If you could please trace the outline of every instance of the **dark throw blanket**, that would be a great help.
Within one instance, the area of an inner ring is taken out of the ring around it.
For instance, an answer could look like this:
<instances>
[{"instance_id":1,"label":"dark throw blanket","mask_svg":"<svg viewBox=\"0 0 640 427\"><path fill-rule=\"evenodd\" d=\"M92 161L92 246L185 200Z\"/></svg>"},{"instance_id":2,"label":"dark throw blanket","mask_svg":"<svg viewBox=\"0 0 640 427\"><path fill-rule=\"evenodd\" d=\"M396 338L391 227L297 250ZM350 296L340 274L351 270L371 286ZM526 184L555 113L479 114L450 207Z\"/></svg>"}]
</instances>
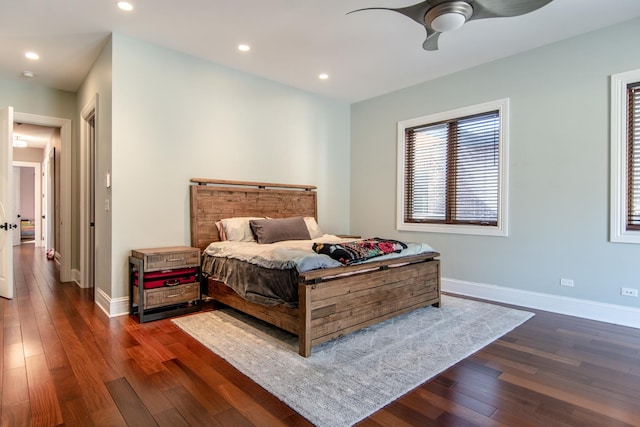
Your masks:
<instances>
[{"instance_id":1,"label":"dark throw blanket","mask_svg":"<svg viewBox=\"0 0 640 427\"><path fill-rule=\"evenodd\" d=\"M397 253L407 248L407 245L399 241L386 239L382 239L376 238L340 243L313 243L313 250L318 253L326 255L346 265L364 261L371 258L391 253Z\"/></svg>"}]
</instances>

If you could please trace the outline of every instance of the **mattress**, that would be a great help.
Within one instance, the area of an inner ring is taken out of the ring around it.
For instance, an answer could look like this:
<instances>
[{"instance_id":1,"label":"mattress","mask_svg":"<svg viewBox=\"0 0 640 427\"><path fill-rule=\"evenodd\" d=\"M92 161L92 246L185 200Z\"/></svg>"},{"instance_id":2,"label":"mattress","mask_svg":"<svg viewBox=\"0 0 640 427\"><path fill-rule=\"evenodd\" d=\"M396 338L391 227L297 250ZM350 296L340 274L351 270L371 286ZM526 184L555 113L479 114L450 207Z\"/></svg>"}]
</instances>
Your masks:
<instances>
[{"instance_id":1,"label":"mattress","mask_svg":"<svg viewBox=\"0 0 640 427\"><path fill-rule=\"evenodd\" d=\"M203 252L202 271L205 276L221 282L230 287L245 300L267 306L283 305L295 308L298 304L298 293L299 273L319 269L342 267L341 263L326 255L316 253L312 248L315 243L340 243L353 241L353 238L347 239L332 235L324 235L316 239L300 241L286 241L269 244L258 244L254 242L214 242ZM397 258L435 251L425 243L406 243L408 249L374 258L369 261Z\"/></svg>"}]
</instances>

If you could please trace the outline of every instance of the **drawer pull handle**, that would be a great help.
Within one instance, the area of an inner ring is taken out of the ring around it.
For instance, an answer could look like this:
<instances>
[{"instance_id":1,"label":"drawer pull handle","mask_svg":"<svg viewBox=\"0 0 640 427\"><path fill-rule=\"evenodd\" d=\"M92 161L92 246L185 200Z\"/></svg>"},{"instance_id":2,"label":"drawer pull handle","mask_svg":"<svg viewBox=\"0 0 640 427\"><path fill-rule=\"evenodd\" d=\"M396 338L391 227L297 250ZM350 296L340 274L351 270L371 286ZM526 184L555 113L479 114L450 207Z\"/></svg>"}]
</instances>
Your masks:
<instances>
[{"instance_id":1,"label":"drawer pull handle","mask_svg":"<svg viewBox=\"0 0 640 427\"><path fill-rule=\"evenodd\" d=\"M166 295L166 298L170 298L177 297L181 296L181 294L174 294L172 295Z\"/></svg>"},{"instance_id":2,"label":"drawer pull handle","mask_svg":"<svg viewBox=\"0 0 640 427\"><path fill-rule=\"evenodd\" d=\"M184 261L184 258L174 258L170 259L165 260L168 262Z\"/></svg>"}]
</instances>

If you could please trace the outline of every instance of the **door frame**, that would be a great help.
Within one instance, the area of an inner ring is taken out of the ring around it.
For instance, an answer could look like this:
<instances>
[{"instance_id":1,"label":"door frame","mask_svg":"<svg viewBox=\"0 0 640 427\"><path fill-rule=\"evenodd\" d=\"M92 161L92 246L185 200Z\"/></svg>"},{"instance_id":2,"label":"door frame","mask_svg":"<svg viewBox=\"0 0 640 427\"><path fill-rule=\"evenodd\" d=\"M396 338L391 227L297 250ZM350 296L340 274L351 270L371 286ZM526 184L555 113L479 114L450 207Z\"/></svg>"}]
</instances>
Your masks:
<instances>
[{"instance_id":1,"label":"door frame","mask_svg":"<svg viewBox=\"0 0 640 427\"><path fill-rule=\"evenodd\" d=\"M51 127L60 128L61 150L60 176L61 182L60 195L55 195L60 198L60 219L59 224L55 224L54 227L60 227L60 248L59 246L60 278L60 282L68 282L72 281L72 247L71 238L72 228L71 213L72 209L71 204L71 195L72 191L71 180L72 162L71 149L72 131L71 120L67 119L23 113L14 111L14 122Z\"/></svg>"},{"instance_id":2,"label":"door frame","mask_svg":"<svg viewBox=\"0 0 640 427\"><path fill-rule=\"evenodd\" d=\"M95 95L82 110L80 116L80 201L80 287L95 287L95 237L97 224L93 228L93 237L90 229L91 197L93 191L95 197L97 153L98 118L98 94ZM94 166L90 166L91 158L91 127L88 121L94 116L93 134L94 132L93 150ZM93 187L91 189L91 172L94 176ZM94 210L96 204L94 199ZM91 258L93 253L93 261Z\"/></svg>"},{"instance_id":3,"label":"door frame","mask_svg":"<svg viewBox=\"0 0 640 427\"><path fill-rule=\"evenodd\" d=\"M13 175L11 190L13 194L11 196L13 204L12 208L11 217L17 223L17 228L14 228L11 232L12 243L13 247L21 245L21 213L20 215L21 207L20 200L21 202L21 171L19 166L12 162L11 172ZM18 191L14 190L18 189Z\"/></svg>"},{"instance_id":4,"label":"door frame","mask_svg":"<svg viewBox=\"0 0 640 427\"><path fill-rule=\"evenodd\" d=\"M13 166L18 167L25 167L34 169L35 178L34 181L35 215L34 222L35 220L35 247L43 246L42 229L42 221L43 209L44 207L42 203L42 182L43 178L41 170L41 163L34 162L18 161L13 160ZM17 188L14 181L13 189ZM18 224L19 228L20 230L20 224Z\"/></svg>"},{"instance_id":5,"label":"door frame","mask_svg":"<svg viewBox=\"0 0 640 427\"><path fill-rule=\"evenodd\" d=\"M53 196L54 192L53 188L55 179L53 175L55 152L54 148L49 146L45 148L42 166L43 178L42 194L43 196L42 204L45 217L42 222L43 246L45 249L49 248L51 244L54 240L53 236L54 228L53 224L54 220L54 216L53 211L55 210Z\"/></svg>"}]
</instances>

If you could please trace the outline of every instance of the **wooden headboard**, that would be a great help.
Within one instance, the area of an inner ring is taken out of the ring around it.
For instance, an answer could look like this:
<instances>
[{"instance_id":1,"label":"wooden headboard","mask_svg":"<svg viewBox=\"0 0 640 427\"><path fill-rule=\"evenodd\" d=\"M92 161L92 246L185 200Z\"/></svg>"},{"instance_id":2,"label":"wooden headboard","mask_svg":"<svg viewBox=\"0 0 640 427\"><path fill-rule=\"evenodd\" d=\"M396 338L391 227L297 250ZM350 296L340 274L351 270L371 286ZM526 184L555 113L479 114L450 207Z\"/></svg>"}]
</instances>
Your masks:
<instances>
[{"instance_id":1,"label":"wooden headboard","mask_svg":"<svg viewBox=\"0 0 640 427\"><path fill-rule=\"evenodd\" d=\"M212 241L220 241L215 223L224 218L254 216L277 218L296 216L311 216L317 219L317 195L315 186L295 185L192 178L190 192L191 218L191 245L204 250Z\"/></svg>"}]
</instances>

